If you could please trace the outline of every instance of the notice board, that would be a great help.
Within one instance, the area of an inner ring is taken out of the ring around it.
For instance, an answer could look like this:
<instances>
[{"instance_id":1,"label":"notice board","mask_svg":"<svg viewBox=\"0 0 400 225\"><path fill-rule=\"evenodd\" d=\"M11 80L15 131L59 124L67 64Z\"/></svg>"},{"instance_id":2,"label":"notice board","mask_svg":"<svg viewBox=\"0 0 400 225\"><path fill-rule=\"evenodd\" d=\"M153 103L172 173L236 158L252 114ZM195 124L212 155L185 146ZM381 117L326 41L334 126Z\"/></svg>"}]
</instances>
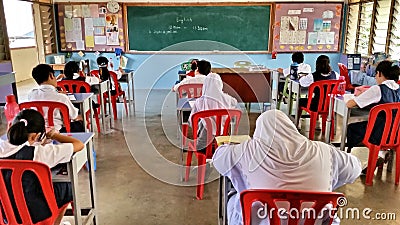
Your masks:
<instances>
[{"instance_id":1,"label":"notice board","mask_svg":"<svg viewBox=\"0 0 400 225\"><path fill-rule=\"evenodd\" d=\"M271 13L271 4L267 3L220 4L222 3L212 4L208 3L207 5L198 4L184 5L180 4L170 5L153 5L149 4L141 5L127 5L126 16L129 44L129 50L140 51L159 51L172 46L179 46L179 44L188 41L204 40L214 41L214 43L208 42L198 42L184 48L171 48L175 51L222 51L234 48L238 51L269 51L269 44ZM229 48L224 48L227 46L233 46Z\"/></svg>"},{"instance_id":2,"label":"notice board","mask_svg":"<svg viewBox=\"0 0 400 225\"><path fill-rule=\"evenodd\" d=\"M107 12L106 3L67 3L65 4L57 4L56 10L57 20L57 28L59 45L60 51L91 51L114 52L116 47L124 49L125 45L123 23L123 14L121 9L116 13Z\"/></svg>"},{"instance_id":3,"label":"notice board","mask_svg":"<svg viewBox=\"0 0 400 225\"><path fill-rule=\"evenodd\" d=\"M338 52L339 50L341 26L342 25L343 3L277 3L275 9L275 20L273 26L273 51L282 52Z\"/></svg>"}]
</instances>

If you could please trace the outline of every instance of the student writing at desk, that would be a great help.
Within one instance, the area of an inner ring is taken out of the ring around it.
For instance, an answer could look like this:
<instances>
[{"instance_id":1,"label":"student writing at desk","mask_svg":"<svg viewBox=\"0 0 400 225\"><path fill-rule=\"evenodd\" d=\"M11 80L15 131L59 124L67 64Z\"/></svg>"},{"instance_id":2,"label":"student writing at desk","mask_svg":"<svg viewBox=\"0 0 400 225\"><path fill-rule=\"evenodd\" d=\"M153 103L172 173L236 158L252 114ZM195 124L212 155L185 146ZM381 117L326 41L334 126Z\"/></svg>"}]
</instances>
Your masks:
<instances>
[{"instance_id":1,"label":"student writing at desk","mask_svg":"<svg viewBox=\"0 0 400 225\"><path fill-rule=\"evenodd\" d=\"M396 102L400 102L400 89L397 83L400 74L400 70L398 66L390 61L381 61L376 68L376 77L377 85L372 86L367 90L346 103L349 108L357 106L364 109L366 107L371 108L376 105L380 104ZM359 144L364 138L368 121L364 121L362 122L353 123L348 125L347 134L347 138L348 152L351 152L351 149ZM382 133L384 128L385 120L384 116L378 117L373 130L369 141L374 144L379 145L382 138ZM380 151L377 163L377 167L388 161L388 151ZM362 172L366 172L365 168Z\"/></svg>"},{"instance_id":2,"label":"student writing at desk","mask_svg":"<svg viewBox=\"0 0 400 225\"><path fill-rule=\"evenodd\" d=\"M72 137L62 135L53 130L46 133L45 123L44 119L40 113L32 109L27 109L20 112L15 118L7 134L8 140L0 140L0 159L31 160L43 163L52 168L56 166L60 163L65 163L70 161L73 153L81 150L85 147L82 142ZM47 206L47 202L41 192L40 184L36 176L32 173L26 173L22 178L23 189L25 194L25 198L32 221L35 224L51 216ZM54 192L56 201L59 208L72 201L72 196L71 183L67 182L58 182L53 184ZM4 178L8 188L10 188L11 177L11 173L8 171L3 173ZM65 211L64 209L58 216L54 224L56 225L60 224ZM53 139L60 143L56 145L52 144L45 144L45 138ZM14 197L10 196L11 201L14 202ZM13 211L17 212L16 206ZM20 220L18 215L16 220Z\"/></svg>"},{"instance_id":3,"label":"student writing at desk","mask_svg":"<svg viewBox=\"0 0 400 225\"><path fill-rule=\"evenodd\" d=\"M68 107L69 113L70 118L74 120L71 123L71 132L84 132L84 127L81 115L78 114L78 109L74 107L68 96L64 94L57 91L57 80L54 75L54 71L49 65L45 64L38 64L32 71L32 76L35 80L39 87L32 89L28 94L28 101L52 101L64 103ZM56 110L54 117L54 127L62 132L66 131L63 125L63 121L60 112ZM47 110L45 113L45 121L47 118Z\"/></svg>"},{"instance_id":4,"label":"student writing at desk","mask_svg":"<svg viewBox=\"0 0 400 225\"><path fill-rule=\"evenodd\" d=\"M213 158L213 165L223 176L227 176L232 182L234 188L228 195L227 216L229 225L242 225L243 223L240 201L240 192L249 189L273 189L296 190L306 190L330 192L345 184L354 182L361 172L361 163L355 156L339 151L334 147L318 141L312 141L300 134L294 124L281 110L269 110L260 115L257 119L255 131L252 139L236 145L222 145L215 152ZM257 214L260 204L254 204L253 209L252 224L260 224L265 225L269 224L268 215L266 219L257 218ZM330 217L326 216L321 224L328 224ZM333 224L339 224L338 218L335 219Z\"/></svg>"}]
</instances>

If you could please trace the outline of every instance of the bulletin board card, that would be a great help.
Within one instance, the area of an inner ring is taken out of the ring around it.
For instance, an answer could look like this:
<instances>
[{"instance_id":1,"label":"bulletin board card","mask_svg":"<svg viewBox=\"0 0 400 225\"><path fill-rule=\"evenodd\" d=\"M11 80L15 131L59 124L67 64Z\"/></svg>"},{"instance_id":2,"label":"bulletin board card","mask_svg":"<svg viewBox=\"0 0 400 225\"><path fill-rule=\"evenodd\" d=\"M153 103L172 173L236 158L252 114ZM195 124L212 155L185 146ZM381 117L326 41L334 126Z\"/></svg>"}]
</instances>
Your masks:
<instances>
[{"instance_id":1,"label":"bulletin board card","mask_svg":"<svg viewBox=\"0 0 400 225\"><path fill-rule=\"evenodd\" d=\"M106 7L106 3L79 3L75 4L57 4L57 24L58 38L60 51L91 51L114 52L116 47L124 49L125 44L124 35L122 9L119 10L119 12L114 14L109 12Z\"/></svg>"},{"instance_id":2,"label":"bulletin board card","mask_svg":"<svg viewBox=\"0 0 400 225\"><path fill-rule=\"evenodd\" d=\"M273 51L282 52L339 52L340 36L343 11L343 3L292 3L277 3L275 10L275 21L273 27Z\"/></svg>"}]
</instances>

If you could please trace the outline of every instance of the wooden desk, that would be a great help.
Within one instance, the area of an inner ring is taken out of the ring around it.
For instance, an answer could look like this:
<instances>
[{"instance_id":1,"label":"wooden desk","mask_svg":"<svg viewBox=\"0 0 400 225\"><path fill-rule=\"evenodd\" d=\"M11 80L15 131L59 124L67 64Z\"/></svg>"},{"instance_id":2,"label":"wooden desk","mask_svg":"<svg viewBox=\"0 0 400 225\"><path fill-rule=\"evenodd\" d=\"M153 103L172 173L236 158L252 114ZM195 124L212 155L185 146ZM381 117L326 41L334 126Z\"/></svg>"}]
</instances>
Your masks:
<instances>
[{"instance_id":1,"label":"wooden desk","mask_svg":"<svg viewBox=\"0 0 400 225\"><path fill-rule=\"evenodd\" d=\"M240 102L250 103L255 102L271 102L271 71L267 70L259 71L249 71L248 69L240 68L213 68L212 72L219 74L224 84L223 91L230 95L234 97Z\"/></svg>"}]
</instances>

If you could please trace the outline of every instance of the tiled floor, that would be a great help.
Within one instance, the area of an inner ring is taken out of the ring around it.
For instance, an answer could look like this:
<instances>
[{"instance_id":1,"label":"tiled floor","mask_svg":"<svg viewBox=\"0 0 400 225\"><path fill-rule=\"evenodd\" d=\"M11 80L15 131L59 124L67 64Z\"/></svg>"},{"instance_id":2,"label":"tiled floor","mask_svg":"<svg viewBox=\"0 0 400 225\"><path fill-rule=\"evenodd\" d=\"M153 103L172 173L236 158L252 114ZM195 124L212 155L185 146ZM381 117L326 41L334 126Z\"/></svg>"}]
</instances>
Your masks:
<instances>
[{"instance_id":1,"label":"tiled floor","mask_svg":"<svg viewBox=\"0 0 400 225\"><path fill-rule=\"evenodd\" d=\"M104 225L123 225L127 224L150 225L187 225L212 225L217 224L217 203L218 189L217 174L214 170L210 177L211 182L205 186L204 199L200 201L195 199L194 175L188 183L180 182L180 169L178 165L180 158L176 128L175 96L167 90L155 90L150 92L143 90L135 90L136 101L136 116L127 117L121 114L123 105L119 104L119 116L123 118L115 122L112 134L95 136L95 149L97 153L97 168L96 175L99 224ZM373 187L363 185L364 181L361 177L353 184L349 184L337 190L344 193L348 200L348 205L342 212L342 225L364 225L371 224L392 225L399 224L400 219L394 220L386 220L366 219L362 214L362 209L369 208L373 211L369 215L374 218L379 213L395 213L397 217L400 217L400 194L398 188L394 184L394 174L384 172L375 176ZM258 113L251 113L249 117L244 117L241 124L241 133L252 133ZM26 81L18 84L20 101L26 99L26 94L35 83L31 81ZM361 211L359 219L346 219L346 209L358 207ZM86 184L86 171L81 171L80 176L81 193L86 198L87 189ZM368 152L366 148L357 148L352 151L365 163L367 159Z\"/></svg>"}]
</instances>

